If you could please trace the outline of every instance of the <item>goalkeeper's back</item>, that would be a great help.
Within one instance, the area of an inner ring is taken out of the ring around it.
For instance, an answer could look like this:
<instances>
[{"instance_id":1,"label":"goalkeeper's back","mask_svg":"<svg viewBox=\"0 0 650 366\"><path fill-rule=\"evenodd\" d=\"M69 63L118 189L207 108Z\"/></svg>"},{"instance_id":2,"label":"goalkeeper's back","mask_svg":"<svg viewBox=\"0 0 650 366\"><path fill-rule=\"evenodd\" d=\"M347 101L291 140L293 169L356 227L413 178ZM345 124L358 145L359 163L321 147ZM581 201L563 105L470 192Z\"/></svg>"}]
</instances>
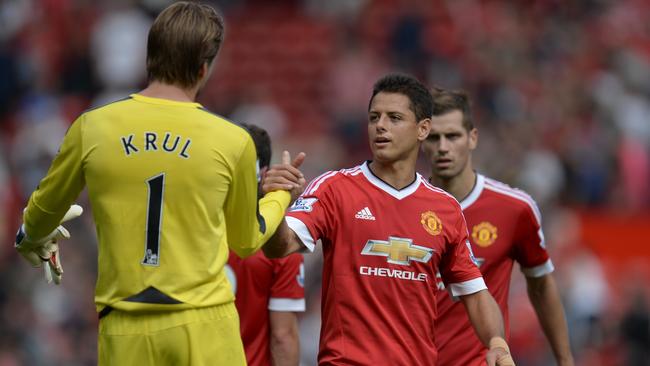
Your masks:
<instances>
[{"instance_id":1,"label":"goalkeeper's back","mask_svg":"<svg viewBox=\"0 0 650 366\"><path fill-rule=\"evenodd\" d=\"M223 271L228 255L227 237L233 249L241 255L247 255L255 249L260 226L257 214L257 184L255 170L256 153L252 139L244 129L204 110L200 104L147 97L135 93L128 98L85 113L73 123L47 177L32 197L30 205L40 208L44 215L55 207L68 207L86 182L98 234L99 248L99 275L96 288L96 303L99 311L106 306L124 310L148 310L210 306L233 301L233 295ZM51 189L56 189L61 194L52 194Z\"/></svg>"},{"instance_id":2,"label":"goalkeeper's back","mask_svg":"<svg viewBox=\"0 0 650 366\"><path fill-rule=\"evenodd\" d=\"M257 204L256 153L253 141L245 130L204 110L194 99L208 80L223 39L224 20L212 6L191 1L178 1L165 8L152 24L147 41L147 70L149 82L144 90L125 99L84 113L70 127L47 174L30 198L17 246L33 260L35 251L20 244L30 238L30 244L46 245L56 275L60 275L59 252L48 236L58 225L82 189L87 184L99 241L99 270L95 300L99 312L98 365L125 365L194 364L242 365L246 363L233 296L224 270L230 247L242 257L251 254L267 240L282 221L292 196L285 188L300 189L302 175L294 167L284 166L285 183L281 178Z\"/></svg>"}]
</instances>

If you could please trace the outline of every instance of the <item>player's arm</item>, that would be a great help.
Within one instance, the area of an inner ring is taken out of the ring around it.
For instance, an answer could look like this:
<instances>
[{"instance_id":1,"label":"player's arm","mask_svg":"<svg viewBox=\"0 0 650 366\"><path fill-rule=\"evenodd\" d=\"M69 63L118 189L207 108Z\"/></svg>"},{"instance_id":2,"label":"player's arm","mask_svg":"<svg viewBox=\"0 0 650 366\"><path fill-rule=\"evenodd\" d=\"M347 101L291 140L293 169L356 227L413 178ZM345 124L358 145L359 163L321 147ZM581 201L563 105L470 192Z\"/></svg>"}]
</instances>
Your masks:
<instances>
[{"instance_id":1,"label":"player's arm","mask_svg":"<svg viewBox=\"0 0 650 366\"><path fill-rule=\"evenodd\" d=\"M285 190L278 190L264 195L259 201L259 210L258 214L263 222L265 226L264 230L261 229L255 232L258 234L255 240L256 245L253 251L255 251L267 243L270 237L276 232L278 227L283 221L286 210L292 201L290 194Z\"/></svg>"},{"instance_id":2,"label":"player's arm","mask_svg":"<svg viewBox=\"0 0 650 366\"><path fill-rule=\"evenodd\" d=\"M299 337L297 316L294 312L286 311L269 311L270 329L270 345L272 360L274 366L297 366L299 363Z\"/></svg>"},{"instance_id":3,"label":"player's arm","mask_svg":"<svg viewBox=\"0 0 650 366\"><path fill-rule=\"evenodd\" d=\"M303 255L297 254L283 259L271 260L273 267L272 282L268 307L269 311L270 331L270 347L272 364L276 366L297 366L299 362L299 338L297 312L305 312L304 272Z\"/></svg>"},{"instance_id":4,"label":"player's arm","mask_svg":"<svg viewBox=\"0 0 650 366\"><path fill-rule=\"evenodd\" d=\"M67 132L47 174L30 197L28 204L23 213L23 223L19 229L16 237L15 248L25 259L33 265L37 267L46 262L45 275L48 283L54 280L56 284L60 284L63 272L59 252L58 240L71 238L69 232L60 224L81 214L82 210L80 206L71 205L85 185L82 169L82 116L74 122Z\"/></svg>"},{"instance_id":5,"label":"player's arm","mask_svg":"<svg viewBox=\"0 0 650 366\"><path fill-rule=\"evenodd\" d=\"M532 204L521 213L518 228L519 235L515 247L515 259L520 263L522 271L526 278L529 299L535 310L541 326L550 344L557 362L559 366L573 365L574 363L570 348L567 325L558 290L552 274L554 267L547 251L541 226L541 214L536 204L531 200Z\"/></svg>"},{"instance_id":6,"label":"player's arm","mask_svg":"<svg viewBox=\"0 0 650 366\"><path fill-rule=\"evenodd\" d=\"M289 226L285 220L281 220L276 230L263 247L264 254L269 258L281 258L302 250L304 247L299 237ZM262 188L264 192L271 192L292 184L291 179L296 173L291 170L300 166L305 157L304 153L300 153L290 165L291 158L285 150L282 159L282 164L272 166L266 173L263 181ZM299 184L291 189L292 202L303 192L305 181L301 174Z\"/></svg>"},{"instance_id":7,"label":"player's arm","mask_svg":"<svg viewBox=\"0 0 650 366\"><path fill-rule=\"evenodd\" d=\"M294 202L303 192L306 182L302 173L298 168L303 164L306 155L303 152L299 153L292 162L289 151L283 151L281 164L273 165L266 173L262 182L262 191L266 194L260 201L261 204L271 192L284 190L290 193L290 204ZM278 228L274 231L265 233L258 240L263 243L267 243L274 233L281 229L280 225L284 224L284 215L285 211L282 211L282 215L275 215L276 211L270 212L267 215L272 219L271 225ZM264 248L270 245L265 244Z\"/></svg>"},{"instance_id":8,"label":"player's arm","mask_svg":"<svg viewBox=\"0 0 650 366\"><path fill-rule=\"evenodd\" d=\"M261 247L276 230L278 226L283 220L285 212L291 201L291 196L286 186L281 190L271 191L258 201L257 196L258 185L256 173L256 152L252 138L248 136L238 162L233 166L233 180L224 209L229 247L242 258L251 255ZM297 182L298 177L294 177Z\"/></svg>"},{"instance_id":9,"label":"player's arm","mask_svg":"<svg viewBox=\"0 0 650 366\"><path fill-rule=\"evenodd\" d=\"M514 365L509 354L509 349L504 339L504 325L502 315L497 303L487 289L485 289L471 294L459 296L465 308L477 335L483 344L490 350L487 356L488 361L488 365Z\"/></svg>"},{"instance_id":10,"label":"player's arm","mask_svg":"<svg viewBox=\"0 0 650 366\"><path fill-rule=\"evenodd\" d=\"M284 220L278 227L275 233L271 237L267 243L263 248L264 254L269 258L280 258L285 257L293 253L301 251L304 247L298 236L288 225Z\"/></svg>"},{"instance_id":11,"label":"player's arm","mask_svg":"<svg viewBox=\"0 0 650 366\"><path fill-rule=\"evenodd\" d=\"M494 337L504 337L504 327L502 315L496 302L487 290L482 290L471 294L459 296L468 314L470 320L479 338L484 345L488 346L490 341Z\"/></svg>"},{"instance_id":12,"label":"player's arm","mask_svg":"<svg viewBox=\"0 0 650 366\"><path fill-rule=\"evenodd\" d=\"M25 234L29 239L35 240L46 237L58 227L66 213L83 188L85 184L82 168L82 137L83 115L73 123L67 132L46 176L40 182L38 187L31 195L23 216Z\"/></svg>"},{"instance_id":13,"label":"player's arm","mask_svg":"<svg viewBox=\"0 0 650 366\"><path fill-rule=\"evenodd\" d=\"M551 273L538 277L526 277L528 294L530 300L537 314L538 319L547 338L551 346L557 362L558 366L571 366L575 364L570 349L567 324L556 283Z\"/></svg>"},{"instance_id":14,"label":"player's arm","mask_svg":"<svg viewBox=\"0 0 650 366\"><path fill-rule=\"evenodd\" d=\"M449 229L450 240L449 245L440 263L440 272L452 296L459 297L464 305L476 333L480 340L489 350L486 356L487 366L508 366L515 365L504 337L504 326L502 314L496 302L488 291L480 272L475 263L468 237L466 223L459 205L458 208L458 218L455 226Z\"/></svg>"}]
</instances>

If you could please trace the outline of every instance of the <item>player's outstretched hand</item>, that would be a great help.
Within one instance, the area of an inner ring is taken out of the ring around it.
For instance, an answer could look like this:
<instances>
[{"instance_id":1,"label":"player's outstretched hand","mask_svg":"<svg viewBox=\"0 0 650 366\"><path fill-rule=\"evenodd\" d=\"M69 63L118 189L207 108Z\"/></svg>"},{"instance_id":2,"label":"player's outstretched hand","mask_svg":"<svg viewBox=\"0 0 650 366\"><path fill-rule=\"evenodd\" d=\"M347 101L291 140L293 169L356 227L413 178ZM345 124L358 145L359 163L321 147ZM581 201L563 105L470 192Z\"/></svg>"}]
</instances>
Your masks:
<instances>
[{"instance_id":1,"label":"player's outstretched hand","mask_svg":"<svg viewBox=\"0 0 650 366\"><path fill-rule=\"evenodd\" d=\"M60 239L69 239L70 235L66 228L60 225L44 238L38 239L29 238L24 231L24 225L21 225L16 237L15 248L27 261L35 267L39 267L45 262L45 276L48 283L53 281L57 284L61 283L63 271L60 259L59 247L57 241ZM63 218L61 223L68 221L81 215L83 211L82 207L77 205L72 205Z\"/></svg>"},{"instance_id":2,"label":"player's outstretched hand","mask_svg":"<svg viewBox=\"0 0 650 366\"><path fill-rule=\"evenodd\" d=\"M293 203L303 192L306 182L303 173L298 169L302 164L306 156L304 152L299 153L292 161L289 151L283 151L281 164L273 165L265 174L262 183L262 190L264 194L278 190L287 190L291 195Z\"/></svg>"},{"instance_id":3,"label":"player's outstretched hand","mask_svg":"<svg viewBox=\"0 0 650 366\"><path fill-rule=\"evenodd\" d=\"M504 339L499 337L495 337L490 340L490 345L489 350L486 356L487 366L515 366L514 361L509 351L509 347Z\"/></svg>"}]
</instances>

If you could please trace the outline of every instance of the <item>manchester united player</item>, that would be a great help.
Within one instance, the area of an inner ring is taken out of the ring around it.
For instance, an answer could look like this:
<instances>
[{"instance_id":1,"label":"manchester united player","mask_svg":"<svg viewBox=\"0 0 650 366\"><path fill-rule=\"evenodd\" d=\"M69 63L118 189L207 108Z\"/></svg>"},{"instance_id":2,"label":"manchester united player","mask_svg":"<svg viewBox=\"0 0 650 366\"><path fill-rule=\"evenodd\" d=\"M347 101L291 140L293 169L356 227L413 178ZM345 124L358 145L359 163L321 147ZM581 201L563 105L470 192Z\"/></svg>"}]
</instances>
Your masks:
<instances>
[{"instance_id":1,"label":"manchester united player","mask_svg":"<svg viewBox=\"0 0 650 366\"><path fill-rule=\"evenodd\" d=\"M432 167L430 182L444 189L459 200L468 225L473 250L487 285L502 310L508 334L508 295L510 279L514 260L519 263L527 281L529 297L552 348L559 365L574 365L569 346L567 326L556 285L551 273L554 268L546 250L540 222L540 212L532 198L524 192L476 173L473 168L471 153L477 147L478 133L472 122L468 98L465 93L435 89L433 93L434 109L431 132L422 147ZM470 321L460 305L442 290L438 295L439 319L436 340L441 364L453 366L484 365L486 349L470 327Z\"/></svg>"},{"instance_id":2,"label":"manchester united player","mask_svg":"<svg viewBox=\"0 0 650 366\"><path fill-rule=\"evenodd\" d=\"M239 313L241 334L248 366L261 366L265 365L284 366L299 365L299 347L298 324L296 312L303 312L305 308L303 281L304 272L302 254L296 253L281 259L267 259L262 252L258 252L244 259L240 258L235 252L231 251L228 261L227 269L236 298L235 304ZM257 151L258 179L263 175L269 166L271 158L271 142L268 133L258 126L241 124L251 134Z\"/></svg>"},{"instance_id":3,"label":"manchester united player","mask_svg":"<svg viewBox=\"0 0 650 366\"><path fill-rule=\"evenodd\" d=\"M387 75L375 84L369 106L368 133L373 159L354 168L325 173L311 182L290 210L286 219L269 241L275 248L267 247L267 256L282 256L302 249L313 250L318 239L322 241L324 255L322 323L319 358L319 365L437 365L437 353L434 340L436 312L437 272L442 272L442 279L454 295L459 297L465 306L482 341L492 348L488 354L489 364L513 365L503 334L503 321L498 308L471 258L465 221L457 200L433 186L414 171L420 143L428 137L433 106L430 92L418 80L402 75ZM272 168L267 174L267 178L275 173Z\"/></svg>"}]
</instances>

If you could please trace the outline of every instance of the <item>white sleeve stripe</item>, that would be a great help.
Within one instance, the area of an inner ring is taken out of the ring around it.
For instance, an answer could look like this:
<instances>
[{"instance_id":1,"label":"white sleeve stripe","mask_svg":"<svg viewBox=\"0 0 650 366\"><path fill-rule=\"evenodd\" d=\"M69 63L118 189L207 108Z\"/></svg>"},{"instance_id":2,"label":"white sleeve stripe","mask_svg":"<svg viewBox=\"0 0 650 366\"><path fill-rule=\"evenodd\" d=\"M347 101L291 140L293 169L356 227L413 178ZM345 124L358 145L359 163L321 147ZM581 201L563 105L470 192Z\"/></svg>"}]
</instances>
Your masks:
<instances>
[{"instance_id":1,"label":"white sleeve stripe","mask_svg":"<svg viewBox=\"0 0 650 366\"><path fill-rule=\"evenodd\" d=\"M306 308L305 301L304 297L300 299L286 298L270 298L268 306L268 310L275 311L298 312L304 312Z\"/></svg>"},{"instance_id":2,"label":"white sleeve stripe","mask_svg":"<svg viewBox=\"0 0 650 366\"><path fill-rule=\"evenodd\" d=\"M478 292L482 290L487 289L487 287L482 276L474 279L458 283L453 283L448 286L452 296L460 296L472 294Z\"/></svg>"},{"instance_id":3,"label":"white sleeve stripe","mask_svg":"<svg viewBox=\"0 0 650 366\"><path fill-rule=\"evenodd\" d=\"M296 233L301 241L302 245L311 252L313 252L315 248L316 244L309 231L305 224L300 220L294 217L286 216L285 219L286 222L290 228L292 230Z\"/></svg>"},{"instance_id":4,"label":"white sleeve stripe","mask_svg":"<svg viewBox=\"0 0 650 366\"><path fill-rule=\"evenodd\" d=\"M357 175L362 172L360 166L357 166L357 167L346 169L341 170L340 172L347 175L353 175L351 176Z\"/></svg>"},{"instance_id":5,"label":"white sleeve stripe","mask_svg":"<svg viewBox=\"0 0 650 366\"><path fill-rule=\"evenodd\" d=\"M308 192L311 188L320 178L320 176L316 178L309 183L308 184L304 190L303 192Z\"/></svg>"},{"instance_id":6,"label":"white sleeve stripe","mask_svg":"<svg viewBox=\"0 0 650 366\"><path fill-rule=\"evenodd\" d=\"M332 173L332 171L328 171L320 175L315 178L308 184L304 190L304 192L309 192L310 189L321 179L325 176Z\"/></svg>"},{"instance_id":7,"label":"white sleeve stripe","mask_svg":"<svg viewBox=\"0 0 650 366\"><path fill-rule=\"evenodd\" d=\"M538 278L551 273L554 271L554 266L550 258L547 261L540 265L534 267L528 268L521 267L521 270L526 277Z\"/></svg>"},{"instance_id":8,"label":"white sleeve stripe","mask_svg":"<svg viewBox=\"0 0 650 366\"><path fill-rule=\"evenodd\" d=\"M485 181L492 184L486 184L485 187L493 191L509 196L525 203L529 206L532 211L537 222L541 227L541 213L537 205L533 199L529 195L518 192L511 188L507 188L497 185L493 184L490 180Z\"/></svg>"},{"instance_id":9,"label":"white sleeve stripe","mask_svg":"<svg viewBox=\"0 0 650 366\"><path fill-rule=\"evenodd\" d=\"M540 227L537 233L540 240L540 245L542 248L546 248L545 237L543 233L543 229Z\"/></svg>"},{"instance_id":10,"label":"white sleeve stripe","mask_svg":"<svg viewBox=\"0 0 650 366\"><path fill-rule=\"evenodd\" d=\"M337 174L339 172L335 171L332 171L332 172L324 174L312 183L314 187L310 187L310 189L305 191L302 196L310 195L314 194L317 191L321 184L331 177Z\"/></svg>"}]
</instances>

